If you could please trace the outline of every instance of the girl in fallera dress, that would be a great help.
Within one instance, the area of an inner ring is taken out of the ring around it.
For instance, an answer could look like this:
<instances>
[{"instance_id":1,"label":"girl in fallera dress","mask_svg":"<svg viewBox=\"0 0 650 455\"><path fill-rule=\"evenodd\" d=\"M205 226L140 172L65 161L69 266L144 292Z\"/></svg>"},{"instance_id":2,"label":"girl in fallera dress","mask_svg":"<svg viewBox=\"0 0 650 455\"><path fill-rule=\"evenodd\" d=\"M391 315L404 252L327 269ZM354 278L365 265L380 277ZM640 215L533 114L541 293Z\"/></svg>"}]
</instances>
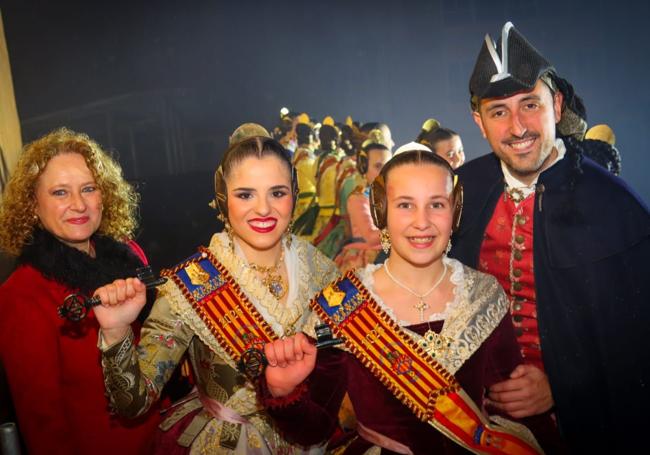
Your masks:
<instances>
[{"instance_id":1,"label":"girl in fallera dress","mask_svg":"<svg viewBox=\"0 0 650 455\"><path fill-rule=\"evenodd\" d=\"M462 188L454 185L454 173L448 163L421 144L412 143L387 163L371 187L371 201L375 223L381 229L382 245L391 252L385 263L349 272L323 289L311 303L317 314L345 342L344 347L317 351L304 333L270 343L264 347L269 364L261 381L260 396L278 425L290 439L302 444L313 444L326 440L336 427L336 413L345 391L349 394L358 422L358 436L347 448L345 453L362 453L374 446L384 453L420 454L441 453L488 453L487 447L492 443L491 453L540 453L541 449L528 429L519 423L492 416L504 426L488 423L489 404L484 398L488 386L504 379L522 361L508 312L508 300L495 278L472 269L447 256L450 236L460 217L462 206ZM558 437L550 417L524 419L544 446ZM469 418L473 432L463 434L461 430ZM434 387L425 382L437 377Z\"/></svg>"},{"instance_id":2,"label":"girl in fallera dress","mask_svg":"<svg viewBox=\"0 0 650 455\"><path fill-rule=\"evenodd\" d=\"M303 329L311 313L308 307L309 298L337 275L335 265L312 246L289 233L292 214L298 192L295 172L288 153L280 144L270 138L254 136L233 144L227 150L215 175L215 201L226 227L224 231L214 235L209 245L176 266L162 273L169 281L158 288L159 293L149 318L144 322L141 341L135 345L130 326L143 303L144 286L136 279L118 281L96 291L103 304L95 310L102 329L100 341L107 389L112 403L121 414L132 417L142 414L158 399L161 390L184 354L188 352L196 383L196 393L177 406L164 421L156 449L160 453L217 453L284 454L323 453L325 444L298 446L287 442L277 431L256 398L255 386L238 367L242 353L262 342L290 335Z\"/></svg>"}]
</instances>

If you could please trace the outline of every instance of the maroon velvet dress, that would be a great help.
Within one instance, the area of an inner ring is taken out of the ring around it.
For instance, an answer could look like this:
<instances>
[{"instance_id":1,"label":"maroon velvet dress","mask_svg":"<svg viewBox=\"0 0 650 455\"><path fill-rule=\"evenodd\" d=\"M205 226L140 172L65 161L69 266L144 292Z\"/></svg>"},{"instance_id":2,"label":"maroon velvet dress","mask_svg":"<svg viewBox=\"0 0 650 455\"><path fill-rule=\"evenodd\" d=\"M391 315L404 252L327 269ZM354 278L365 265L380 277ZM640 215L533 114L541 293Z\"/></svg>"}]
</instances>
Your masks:
<instances>
[{"instance_id":1,"label":"maroon velvet dress","mask_svg":"<svg viewBox=\"0 0 650 455\"><path fill-rule=\"evenodd\" d=\"M395 397L353 355L338 349L319 350L316 368L303 386L296 389L293 394L283 399L271 398L263 385L263 400L269 408L269 412L286 437L302 444L312 444L328 439L337 426L337 412L344 394L348 392L358 420L365 426L409 447L414 454L463 454L468 452L428 424L417 419L413 413ZM455 376L463 388L478 405L482 405L486 389L493 384L507 379L511 371L522 362L509 313L491 334L457 372ZM561 440L549 413L518 421L528 427L534 434L547 453L561 453L563 449ZM430 328L439 334L444 321L412 325L409 329L421 335ZM361 454L373 445L358 437L346 450L346 454ZM382 448L382 454L395 453ZM499 414L495 410L490 409L490 414Z\"/></svg>"}]
</instances>

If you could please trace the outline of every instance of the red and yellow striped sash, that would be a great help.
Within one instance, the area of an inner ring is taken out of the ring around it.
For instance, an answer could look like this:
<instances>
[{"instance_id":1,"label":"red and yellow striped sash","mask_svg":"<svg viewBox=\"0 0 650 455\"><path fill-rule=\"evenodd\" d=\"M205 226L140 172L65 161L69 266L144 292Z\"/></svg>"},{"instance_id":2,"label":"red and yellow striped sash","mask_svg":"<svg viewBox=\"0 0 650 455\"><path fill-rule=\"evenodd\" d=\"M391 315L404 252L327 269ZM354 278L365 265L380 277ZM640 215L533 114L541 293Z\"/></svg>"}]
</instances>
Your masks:
<instances>
[{"instance_id":1,"label":"red and yellow striped sash","mask_svg":"<svg viewBox=\"0 0 650 455\"><path fill-rule=\"evenodd\" d=\"M252 348L263 350L264 344L276 340L277 336L247 297L230 274L208 249L200 247L199 252L172 269L161 272L162 276L169 277L178 287L221 346L237 364L243 353Z\"/></svg>"},{"instance_id":2,"label":"red and yellow striped sash","mask_svg":"<svg viewBox=\"0 0 650 455\"><path fill-rule=\"evenodd\" d=\"M425 352L378 306L352 270L319 293L310 303L321 319L331 327L334 335L343 338L346 346L389 390L421 420L427 422L466 449L478 454L538 454L543 452L526 429L522 433L514 429L507 429L490 422L449 372L439 363Z\"/></svg>"}]
</instances>

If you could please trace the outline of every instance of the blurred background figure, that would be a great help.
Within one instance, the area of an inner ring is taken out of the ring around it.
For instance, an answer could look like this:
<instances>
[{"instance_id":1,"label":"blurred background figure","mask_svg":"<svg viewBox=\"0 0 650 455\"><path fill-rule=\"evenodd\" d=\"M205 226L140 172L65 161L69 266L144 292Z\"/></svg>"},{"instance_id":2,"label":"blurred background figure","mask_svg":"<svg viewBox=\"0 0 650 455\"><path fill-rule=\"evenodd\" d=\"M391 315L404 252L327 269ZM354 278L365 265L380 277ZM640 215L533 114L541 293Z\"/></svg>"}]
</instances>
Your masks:
<instances>
[{"instance_id":1,"label":"blurred background figure","mask_svg":"<svg viewBox=\"0 0 650 455\"><path fill-rule=\"evenodd\" d=\"M355 138L359 133L358 127L353 122L349 116L344 124L336 124L341 132L340 149L343 153L341 158L337 165L334 189L335 195L335 210L328 222L314 239L313 244L328 257L333 259L340 251L345 241L350 238L349 219L347 212L347 201L349 196L356 187L362 184L363 178L357 170L357 150L354 145Z\"/></svg>"},{"instance_id":2,"label":"blurred background figure","mask_svg":"<svg viewBox=\"0 0 650 455\"><path fill-rule=\"evenodd\" d=\"M352 117L348 116L345 123L336 123L336 127L340 130L341 134L340 141L340 146L344 152L348 156L354 156L356 151L355 142L355 130L358 130L358 126L353 123Z\"/></svg>"},{"instance_id":3,"label":"blurred background figure","mask_svg":"<svg viewBox=\"0 0 650 455\"><path fill-rule=\"evenodd\" d=\"M594 126L587 131L583 143L585 146L585 155L611 172L615 175L619 176L621 171L622 165L621 156L619 151L615 146L616 138L612 129L607 124L600 124Z\"/></svg>"},{"instance_id":4,"label":"blurred background figure","mask_svg":"<svg viewBox=\"0 0 650 455\"><path fill-rule=\"evenodd\" d=\"M381 170L391 157L391 151L392 141L384 136L383 129L375 129L370 132L368 139L363 143L356 159L357 172L363 177L362 184L354 189L347 199L346 211L349 219L349 229L351 237L341 253L335 258L335 262L342 272L372 263L381 249L380 232L374 223L371 215L369 195L370 186Z\"/></svg>"},{"instance_id":5,"label":"blurred background figure","mask_svg":"<svg viewBox=\"0 0 650 455\"><path fill-rule=\"evenodd\" d=\"M316 144L313 127L308 115L304 113L299 116L295 129L297 142L297 148L293 156L293 163L297 173L299 192L294 213L294 219L300 217L315 200L316 196L316 182L315 169L316 161L315 150Z\"/></svg>"},{"instance_id":6,"label":"blurred background figure","mask_svg":"<svg viewBox=\"0 0 650 455\"><path fill-rule=\"evenodd\" d=\"M87 136L60 128L26 146L5 190L0 211L0 249L17 257L17 268L0 288L0 359L5 369L21 433L29 454L146 453L158 421L157 410L129 423L109 414L99 354L96 347L99 326L92 311L78 323L67 322L57 314L57 309L70 294L92 295L95 289L113 280L135 275L135 270L148 262L144 253L132 239L137 225L138 194L123 178L121 167Z\"/></svg>"},{"instance_id":7,"label":"blurred background figure","mask_svg":"<svg viewBox=\"0 0 650 455\"><path fill-rule=\"evenodd\" d=\"M284 107L280 109L280 116L278 125L273 130L273 138L279 142L279 143L293 154L296 148L295 125L296 125L295 120L298 114L298 113L291 111L288 108Z\"/></svg>"},{"instance_id":8,"label":"blurred background figure","mask_svg":"<svg viewBox=\"0 0 650 455\"><path fill-rule=\"evenodd\" d=\"M336 211L336 175L337 165L345 153L339 148L340 132L336 127L333 118L328 116L323 121L318 131L320 149L316 151L316 198L302 215L295 220L294 232L303 238L311 242L322 230Z\"/></svg>"},{"instance_id":9,"label":"blurred background figure","mask_svg":"<svg viewBox=\"0 0 650 455\"><path fill-rule=\"evenodd\" d=\"M367 136L363 135L364 140L357 145L357 139L363 134L349 116L347 123L342 126L342 138L341 143L346 155L341 161L337 177L337 193L338 199L337 204L341 217L345 220L346 234L349 237L351 233L349 229L349 216L347 212L347 201L349 196L356 187L363 185L364 177L358 172L357 156Z\"/></svg>"},{"instance_id":10,"label":"blurred background figure","mask_svg":"<svg viewBox=\"0 0 650 455\"><path fill-rule=\"evenodd\" d=\"M452 130L447 128L443 128L437 120L431 118L426 120L422 126L421 133L416 137L416 142L423 144L427 146L438 155L448 161L452 168L456 169L462 165L465 161L465 155L462 142L459 134Z\"/></svg>"},{"instance_id":11,"label":"blurred background figure","mask_svg":"<svg viewBox=\"0 0 650 455\"><path fill-rule=\"evenodd\" d=\"M364 141L372 130L380 130L383 141L390 150L395 146L395 144L392 138L392 133L390 127L386 123L374 122L367 122L362 125L360 129L362 133L366 135L366 138L364 138Z\"/></svg>"}]
</instances>

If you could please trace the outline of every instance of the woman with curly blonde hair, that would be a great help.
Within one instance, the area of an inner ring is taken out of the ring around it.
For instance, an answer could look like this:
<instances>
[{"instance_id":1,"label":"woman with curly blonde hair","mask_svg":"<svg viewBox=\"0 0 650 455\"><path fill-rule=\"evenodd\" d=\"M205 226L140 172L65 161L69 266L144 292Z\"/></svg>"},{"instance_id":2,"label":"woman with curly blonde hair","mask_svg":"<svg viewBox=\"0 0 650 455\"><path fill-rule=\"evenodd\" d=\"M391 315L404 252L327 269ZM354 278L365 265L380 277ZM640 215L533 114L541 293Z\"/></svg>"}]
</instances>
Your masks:
<instances>
[{"instance_id":1,"label":"woman with curly blonde hair","mask_svg":"<svg viewBox=\"0 0 650 455\"><path fill-rule=\"evenodd\" d=\"M130 239L137 225L136 214L139 196L123 177L119 164L103 151L97 143L84 134L79 134L65 128L61 128L46 135L26 146L3 196L0 208L0 225L4 226L0 234L0 248L9 253L18 256L21 252L23 247L30 239L38 220L34 212L36 208L35 189L38 179L51 159L59 154L68 153L77 153L83 157L101 192L103 209L101 223L97 232L119 241Z\"/></svg>"},{"instance_id":2,"label":"woman with curly blonde hair","mask_svg":"<svg viewBox=\"0 0 650 455\"><path fill-rule=\"evenodd\" d=\"M137 268L147 263L144 253L132 239L137 223L136 216L138 195L124 179L119 165L86 135L60 128L27 145L5 190L0 207L0 249L17 257L17 268L0 288L0 361L5 368L21 434L30 453L142 453L147 450L157 420L153 414L143 417L140 422L125 422L109 414L99 357L96 347L99 326L92 312L78 323L67 322L58 315L57 309L70 294L92 295L95 289L116 279L132 276Z\"/></svg>"}]
</instances>

